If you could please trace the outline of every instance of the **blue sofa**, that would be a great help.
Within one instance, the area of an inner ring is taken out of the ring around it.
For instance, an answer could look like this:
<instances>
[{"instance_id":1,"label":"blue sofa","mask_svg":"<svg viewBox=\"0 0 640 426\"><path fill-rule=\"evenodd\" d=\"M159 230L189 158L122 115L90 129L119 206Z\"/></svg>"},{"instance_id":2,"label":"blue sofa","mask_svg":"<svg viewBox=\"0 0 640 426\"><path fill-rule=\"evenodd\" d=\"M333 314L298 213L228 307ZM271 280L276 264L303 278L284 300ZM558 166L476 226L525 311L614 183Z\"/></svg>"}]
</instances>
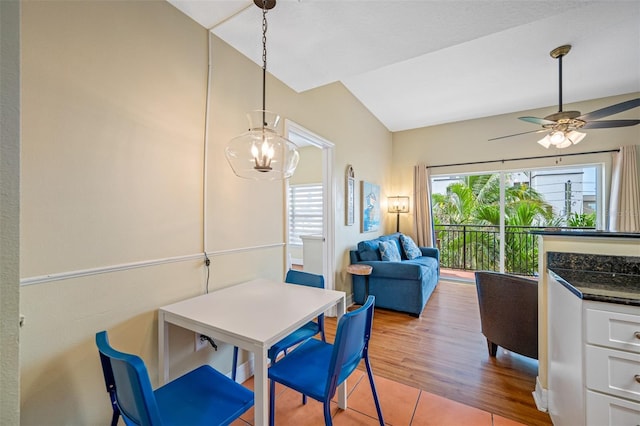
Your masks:
<instances>
[{"instance_id":1,"label":"blue sofa","mask_svg":"<svg viewBox=\"0 0 640 426\"><path fill-rule=\"evenodd\" d=\"M369 284L369 294L374 295L376 307L385 308L409 313L414 316L419 317L426 303L437 285L439 277L439 249L420 247L422 256L409 260L400 241L401 233L394 233L371 240L361 241L355 250L350 250L350 258L351 264L364 264L373 266L372 274L368 276ZM401 261L390 261L382 260L379 248L380 241L392 241L397 244L401 257ZM353 297L355 303L363 304L365 295L365 276L353 275Z\"/></svg>"}]
</instances>

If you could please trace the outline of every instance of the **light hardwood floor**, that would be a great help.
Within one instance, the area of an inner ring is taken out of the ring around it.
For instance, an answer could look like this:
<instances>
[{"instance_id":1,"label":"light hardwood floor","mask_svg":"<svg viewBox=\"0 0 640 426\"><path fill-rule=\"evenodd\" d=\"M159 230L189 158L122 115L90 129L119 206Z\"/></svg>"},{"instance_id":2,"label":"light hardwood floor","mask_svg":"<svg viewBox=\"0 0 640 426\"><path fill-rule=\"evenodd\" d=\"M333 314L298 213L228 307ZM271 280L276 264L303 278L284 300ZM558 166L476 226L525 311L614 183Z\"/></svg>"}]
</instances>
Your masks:
<instances>
[{"instance_id":1,"label":"light hardwood floor","mask_svg":"<svg viewBox=\"0 0 640 426\"><path fill-rule=\"evenodd\" d=\"M552 425L548 414L538 411L532 398L537 372L537 361L499 349L496 358L489 357L485 339L481 333L480 322L475 286L471 284L441 281L426 306L420 319L402 313L381 309L375 310L372 338L370 344L370 357L374 374L492 413L529 425ZM335 318L326 318L327 340L334 341L336 323Z\"/></svg>"}]
</instances>

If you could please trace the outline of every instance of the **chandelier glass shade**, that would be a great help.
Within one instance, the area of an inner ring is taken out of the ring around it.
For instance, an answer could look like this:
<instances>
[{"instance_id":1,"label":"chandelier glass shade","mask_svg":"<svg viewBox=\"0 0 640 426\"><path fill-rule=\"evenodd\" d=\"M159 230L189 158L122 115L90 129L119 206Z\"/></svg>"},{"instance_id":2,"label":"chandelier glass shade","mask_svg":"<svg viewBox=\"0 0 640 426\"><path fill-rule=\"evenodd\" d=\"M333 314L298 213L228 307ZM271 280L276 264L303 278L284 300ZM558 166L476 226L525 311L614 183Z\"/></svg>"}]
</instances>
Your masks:
<instances>
[{"instance_id":1,"label":"chandelier glass shade","mask_svg":"<svg viewBox=\"0 0 640 426\"><path fill-rule=\"evenodd\" d=\"M298 164L299 156L296 145L287 139L279 135L276 130L280 119L279 115L268 111L258 110L246 114L249 121L249 130L231 140L225 150L226 157L234 173L239 177L257 180L282 180L292 176Z\"/></svg>"},{"instance_id":2,"label":"chandelier glass shade","mask_svg":"<svg viewBox=\"0 0 640 426\"><path fill-rule=\"evenodd\" d=\"M242 178L258 180L282 180L292 176L298 164L299 156L296 145L277 133L277 128L281 116L266 110L266 80L267 58L266 38L267 26L266 12L276 6L276 0L254 0L255 5L262 9L262 43L263 47L262 58L263 62L262 71L262 109L248 113L249 127L248 131L232 139L228 144L225 150L225 155L229 164L236 175Z\"/></svg>"}]
</instances>

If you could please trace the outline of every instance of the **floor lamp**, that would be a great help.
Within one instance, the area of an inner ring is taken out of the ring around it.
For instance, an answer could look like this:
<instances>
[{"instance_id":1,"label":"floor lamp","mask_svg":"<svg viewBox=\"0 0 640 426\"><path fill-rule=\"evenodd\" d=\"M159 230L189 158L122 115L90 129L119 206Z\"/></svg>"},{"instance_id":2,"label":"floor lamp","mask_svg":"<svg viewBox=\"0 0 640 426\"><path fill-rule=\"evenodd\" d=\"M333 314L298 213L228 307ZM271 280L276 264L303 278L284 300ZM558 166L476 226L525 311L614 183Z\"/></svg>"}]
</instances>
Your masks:
<instances>
[{"instance_id":1,"label":"floor lamp","mask_svg":"<svg viewBox=\"0 0 640 426\"><path fill-rule=\"evenodd\" d=\"M392 196L388 198L388 213L396 213L397 217L397 221L396 232L399 232L399 218L400 213L409 213L409 196Z\"/></svg>"}]
</instances>

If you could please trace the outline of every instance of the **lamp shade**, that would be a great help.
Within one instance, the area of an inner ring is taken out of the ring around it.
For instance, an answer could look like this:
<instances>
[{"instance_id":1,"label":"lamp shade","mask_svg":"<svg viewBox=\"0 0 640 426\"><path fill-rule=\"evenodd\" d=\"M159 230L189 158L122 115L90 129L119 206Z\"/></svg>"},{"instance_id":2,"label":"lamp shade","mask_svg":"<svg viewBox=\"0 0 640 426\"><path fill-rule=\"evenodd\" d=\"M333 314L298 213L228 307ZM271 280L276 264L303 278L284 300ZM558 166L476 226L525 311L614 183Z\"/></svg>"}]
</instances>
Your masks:
<instances>
[{"instance_id":1,"label":"lamp shade","mask_svg":"<svg viewBox=\"0 0 640 426\"><path fill-rule=\"evenodd\" d=\"M249 124L249 130L230 141L225 150L226 157L234 173L241 178L260 180L280 180L288 178L293 175L299 160L299 154L294 143L279 135L276 130L280 117L272 112L261 110L247 113Z\"/></svg>"},{"instance_id":2,"label":"lamp shade","mask_svg":"<svg viewBox=\"0 0 640 426\"><path fill-rule=\"evenodd\" d=\"M388 212L393 213L409 213L409 196L393 196L388 198Z\"/></svg>"},{"instance_id":3,"label":"lamp shade","mask_svg":"<svg viewBox=\"0 0 640 426\"><path fill-rule=\"evenodd\" d=\"M586 135L585 133L579 132L575 130L569 131L555 131L550 134L547 134L545 137L538 141L539 144L546 148L553 146L560 149L569 147L573 144L578 144Z\"/></svg>"}]
</instances>

